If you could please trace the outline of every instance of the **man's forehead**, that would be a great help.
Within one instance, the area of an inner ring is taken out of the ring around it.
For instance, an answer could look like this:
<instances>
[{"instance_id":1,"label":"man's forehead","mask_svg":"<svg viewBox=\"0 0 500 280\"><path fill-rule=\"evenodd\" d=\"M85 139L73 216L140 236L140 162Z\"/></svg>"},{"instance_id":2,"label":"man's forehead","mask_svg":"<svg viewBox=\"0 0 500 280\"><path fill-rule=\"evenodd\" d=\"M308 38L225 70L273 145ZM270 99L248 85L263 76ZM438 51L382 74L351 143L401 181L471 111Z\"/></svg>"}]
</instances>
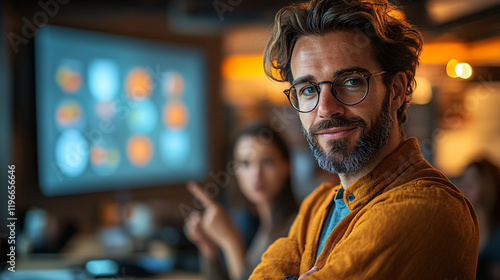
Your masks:
<instances>
[{"instance_id":1,"label":"man's forehead","mask_svg":"<svg viewBox=\"0 0 500 280\"><path fill-rule=\"evenodd\" d=\"M349 55L356 52L371 51L371 41L369 37L361 31L349 30L337 30L335 31L330 31L324 34L317 35L319 34L304 35L298 38L292 53L292 60L295 55L316 54L333 55L331 54Z\"/></svg>"},{"instance_id":2,"label":"man's forehead","mask_svg":"<svg viewBox=\"0 0 500 280\"><path fill-rule=\"evenodd\" d=\"M337 31L331 31L322 35L305 35L299 38L296 43L291 58L291 66L293 78L297 78L295 72L299 66L302 70L309 68L313 68L324 67L325 72L330 67L329 63L334 63L344 68L359 67L370 68L370 63L375 61L369 37L361 32L357 32L353 30L339 30ZM341 69L333 69L335 71Z\"/></svg>"}]
</instances>

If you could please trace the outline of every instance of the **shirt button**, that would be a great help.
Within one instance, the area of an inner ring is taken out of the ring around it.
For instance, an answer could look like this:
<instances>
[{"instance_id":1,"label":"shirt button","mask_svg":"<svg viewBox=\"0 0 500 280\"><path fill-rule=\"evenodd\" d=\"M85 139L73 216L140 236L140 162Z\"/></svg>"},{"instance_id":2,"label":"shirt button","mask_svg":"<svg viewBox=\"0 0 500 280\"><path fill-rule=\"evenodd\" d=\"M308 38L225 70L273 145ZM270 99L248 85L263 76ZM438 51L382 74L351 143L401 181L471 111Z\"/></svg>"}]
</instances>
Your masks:
<instances>
[{"instance_id":1,"label":"shirt button","mask_svg":"<svg viewBox=\"0 0 500 280\"><path fill-rule=\"evenodd\" d=\"M351 194L347 196L348 201L353 201L355 198L355 196Z\"/></svg>"}]
</instances>

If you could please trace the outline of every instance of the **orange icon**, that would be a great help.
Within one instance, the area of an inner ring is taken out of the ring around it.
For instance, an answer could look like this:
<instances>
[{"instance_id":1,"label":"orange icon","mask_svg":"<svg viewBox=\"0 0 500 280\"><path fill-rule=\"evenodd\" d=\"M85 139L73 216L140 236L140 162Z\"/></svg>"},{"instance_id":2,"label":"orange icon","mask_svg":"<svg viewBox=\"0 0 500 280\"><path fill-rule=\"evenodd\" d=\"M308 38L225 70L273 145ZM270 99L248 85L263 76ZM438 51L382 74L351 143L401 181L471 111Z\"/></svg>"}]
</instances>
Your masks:
<instances>
[{"instance_id":1,"label":"orange icon","mask_svg":"<svg viewBox=\"0 0 500 280\"><path fill-rule=\"evenodd\" d=\"M82 80L80 73L65 66L60 66L56 73L56 80L59 85L63 90L64 92L69 93L73 93L77 91L80 87L81 86Z\"/></svg>"},{"instance_id":2,"label":"orange icon","mask_svg":"<svg viewBox=\"0 0 500 280\"><path fill-rule=\"evenodd\" d=\"M165 125L170 128L181 128L185 127L188 121L188 113L187 109L183 103L175 101L164 106L163 115L163 120Z\"/></svg>"},{"instance_id":3,"label":"orange icon","mask_svg":"<svg viewBox=\"0 0 500 280\"><path fill-rule=\"evenodd\" d=\"M126 79L126 91L129 98L134 99L144 99L149 97L153 88L153 83L150 75L145 69L141 68L133 68L129 73Z\"/></svg>"},{"instance_id":4,"label":"orange icon","mask_svg":"<svg viewBox=\"0 0 500 280\"><path fill-rule=\"evenodd\" d=\"M127 144L127 154L130 162L136 166L140 167L144 166L150 162L153 153L153 149L151 140L145 136L137 135L131 137Z\"/></svg>"},{"instance_id":5,"label":"orange icon","mask_svg":"<svg viewBox=\"0 0 500 280\"><path fill-rule=\"evenodd\" d=\"M96 146L91 148L90 155L91 162L95 164L96 165L100 165L104 164L105 160L106 153L104 149L103 148L99 146Z\"/></svg>"},{"instance_id":6,"label":"orange icon","mask_svg":"<svg viewBox=\"0 0 500 280\"><path fill-rule=\"evenodd\" d=\"M77 102L71 100L67 100L62 103L57 109L56 114L56 119L58 123L61 127L74 127L78 125L81 121L82 115L82 110L80 106Z\"/></svg>"}]
</instances>

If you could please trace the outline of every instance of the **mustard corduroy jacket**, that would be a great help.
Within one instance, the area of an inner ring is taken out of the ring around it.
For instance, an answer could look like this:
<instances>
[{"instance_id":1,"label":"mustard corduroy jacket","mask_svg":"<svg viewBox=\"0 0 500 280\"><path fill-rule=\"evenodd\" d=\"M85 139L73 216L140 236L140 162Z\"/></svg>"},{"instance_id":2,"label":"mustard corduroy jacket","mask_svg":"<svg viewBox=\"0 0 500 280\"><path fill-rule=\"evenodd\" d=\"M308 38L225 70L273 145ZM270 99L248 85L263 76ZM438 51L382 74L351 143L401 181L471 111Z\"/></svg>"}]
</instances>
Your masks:
<instances>
[{"instance_id":1,"label":"mustard corduroy jacket","mask_svg":"<svg viewBox=\"0 0 500 280\"><path fill-rule=\"evenodd\" d=\"M329 236L323 250L316 261L315 259L320 231L334 197L340 186L324 183L305 199L287 237L279 239L271 245L263 256L261 264L255 269L250 279L282 279L287 276L298 277L316 265L320 270L305 279L433 279L450 280L475 279L479 239L479 226L473 206L449 180L446 176L431 166L422 156L416 138L408 138L393 153L386 158L369 174L359 179L345 190L343 197L350 213L338 223Z\"/></svg>"}]
</instances>

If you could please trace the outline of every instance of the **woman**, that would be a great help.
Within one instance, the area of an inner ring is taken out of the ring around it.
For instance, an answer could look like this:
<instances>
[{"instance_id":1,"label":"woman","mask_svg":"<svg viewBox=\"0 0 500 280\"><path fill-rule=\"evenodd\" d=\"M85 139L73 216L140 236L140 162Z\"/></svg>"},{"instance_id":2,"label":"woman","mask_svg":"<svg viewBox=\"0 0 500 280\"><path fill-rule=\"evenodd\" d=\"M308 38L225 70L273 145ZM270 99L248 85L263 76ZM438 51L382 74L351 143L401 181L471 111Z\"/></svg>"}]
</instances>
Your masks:
<instances>
[{"instance_id":1,"label":"woman","mask_svg":"<svg viewBox=\"0 0 500 280\"><path fill-rule=\"evenodd\" d=\"M203 258L203 273L207 279L227 279L229 273L230 279L247 279L260 260L263 253L277 238L286 236L298 210L298 205L292 192L290 176L291 169L289 152L284 141L277 132L265 125L258 123L245 127L237 134L233 150L234 172L237 184L237 188L255 211L261 223L247 251L243 236L222 206L206 195L198 185L190 183L187 188L201 201L205 208L204 213L196 212L192 213L188 218L185 225L185 232L189 239L198 247ZM220 264L219 247L222 252L226 261L228 275Z\"/></svg>"},{"instance_id":2,"label":"woman","mask_svg":"<svg viewBox=\"0 0 500 280\"><path fill-rule=\"evenodd\" d=\"M485 159L472 162L468 165L463 172L460 186L464 194L473 205L477 214L480 228L480 239L479 254L477 272L477 280L488 279L500 279L500 174L498 168L489 161Z\"/></svg>"}]
</instances>

